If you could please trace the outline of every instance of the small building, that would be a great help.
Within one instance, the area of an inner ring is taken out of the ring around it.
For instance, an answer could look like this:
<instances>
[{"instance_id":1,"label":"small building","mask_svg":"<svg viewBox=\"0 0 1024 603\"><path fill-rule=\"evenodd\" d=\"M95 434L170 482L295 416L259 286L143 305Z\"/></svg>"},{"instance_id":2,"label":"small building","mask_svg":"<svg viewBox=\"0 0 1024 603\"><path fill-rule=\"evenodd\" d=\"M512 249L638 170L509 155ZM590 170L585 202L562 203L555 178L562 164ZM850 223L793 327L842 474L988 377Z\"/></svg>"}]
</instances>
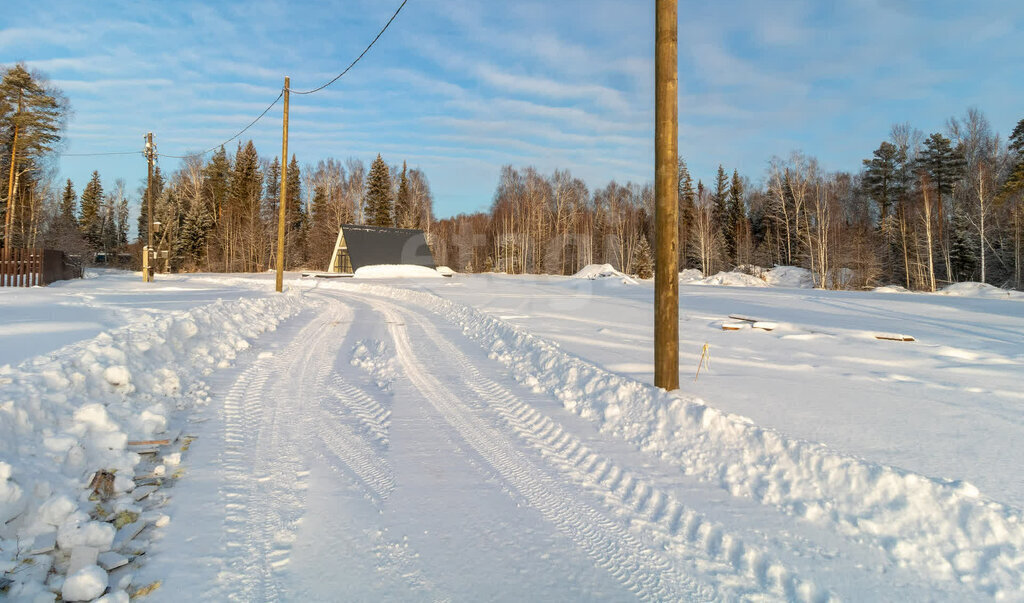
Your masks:
<instances>
[{"instance_id":1,"label":"small building","mask_svg":"<svg viewBox=\"0 0 1024 603\"><path fill-rule=\"evenodd\" d=\"M350 274L364 266L375 265L414 265L427 267L432 269L436 267L423 230L359 225L342 225L337 240L327 271L333 273Z\"/></svg>"}]
</instances>

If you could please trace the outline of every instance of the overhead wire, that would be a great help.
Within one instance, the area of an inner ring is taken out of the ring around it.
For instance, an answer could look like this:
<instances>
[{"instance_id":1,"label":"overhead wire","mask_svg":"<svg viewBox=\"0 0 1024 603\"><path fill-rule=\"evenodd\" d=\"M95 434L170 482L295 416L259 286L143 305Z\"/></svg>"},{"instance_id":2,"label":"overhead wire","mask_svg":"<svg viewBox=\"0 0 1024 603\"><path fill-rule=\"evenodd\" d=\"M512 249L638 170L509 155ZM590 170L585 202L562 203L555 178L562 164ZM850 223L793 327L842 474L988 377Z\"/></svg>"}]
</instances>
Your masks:
<instances>
[{"instance_id":1,"label":"overhead wire","mask_svg":"<svg viewBox=\"0 0 1024 603\"><path fill-rule=\"evenodd\" d=\"M401 4L377 35L362 52L358 57L354 60L340 73L332 79L324 84L311 90L304 91L290 90L291 93L303 95L313 94L331 85L343 76L357 64L368 52L385 32L401 11L406 4L408 0L403 0Z\"/></svg>"},{"instance_id":2,"label":"overhead wire","mask_svg":"<svg viewBox=\"0 0 1024 603\"><path fill-rule=\"evenodd\" d=\"M403 0L394 13L374 38L358 56L339 74L319 87L310 90L302 91L289 89L290 93L305 95L312 94L324 89L333 84L347 73L363 58L382 36L396 18L409 0ZM282 89L278 96L253 120L238 132L229 138L203 151L181 155L175 155L157 152L156 157L163 157L181 159L205 155L235 140L257 123L280 101L286 91ZM104 156L144 154L142 150L138 151L94 153L66 153L62 156L73 157Z\"/></svg>"}]
</instances>

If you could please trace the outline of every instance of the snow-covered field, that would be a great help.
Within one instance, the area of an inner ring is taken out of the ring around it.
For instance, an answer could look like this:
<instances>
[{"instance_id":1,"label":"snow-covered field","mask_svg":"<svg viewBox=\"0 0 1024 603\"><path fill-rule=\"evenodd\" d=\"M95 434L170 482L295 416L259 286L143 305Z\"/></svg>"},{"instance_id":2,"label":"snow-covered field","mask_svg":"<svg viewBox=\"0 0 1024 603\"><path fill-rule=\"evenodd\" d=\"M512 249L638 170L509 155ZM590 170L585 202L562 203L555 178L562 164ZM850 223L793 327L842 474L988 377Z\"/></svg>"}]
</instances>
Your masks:
<instances>
[{"instance_id":1,"label":"snow-covered field","mask_svg":"<svg viewBox=\"0 0 1024 603\"><path fill-rule=\"evenodd\" d=\"M135 275L113 272L45 288L0 291L0 437L0 594L16 600L89 600L108 590L112 601L143 590L149 600L709 600L743 598L806 600L937 600L1018 599L1024 587L1024 396L1019 385L1024 359L1024 301L996 290L962 284L944 294L813 291L799 271L777 270L761 279L735 274L681 278L681 392L668 394L651 387L652 285L596 267L578 278L457 275L449 279L289 279L286 294L274 294L272 276L165 276L147 286ZM90 481L99 469L112 473L107 489ZM876 338L906 334L913 342ZM705 366L694 379L706 343Z\"/></svg>"}]
</instances>

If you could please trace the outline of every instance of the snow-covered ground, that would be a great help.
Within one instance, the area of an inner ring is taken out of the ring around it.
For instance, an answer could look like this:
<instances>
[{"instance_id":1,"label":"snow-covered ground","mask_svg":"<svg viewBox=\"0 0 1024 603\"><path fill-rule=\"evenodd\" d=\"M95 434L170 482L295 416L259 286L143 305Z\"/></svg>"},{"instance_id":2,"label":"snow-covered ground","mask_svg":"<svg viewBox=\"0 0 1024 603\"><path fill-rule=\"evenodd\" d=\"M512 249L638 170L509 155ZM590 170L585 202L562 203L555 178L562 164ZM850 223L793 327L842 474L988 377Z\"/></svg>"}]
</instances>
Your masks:
<instances>
[{"instance_id":1,"label":"snow-covered ground","mask_svg":"<svg viewBox=\"0 0 1024 603\"><path fill-rule=\"evenodd\" d=\"M146 587L149 600L704 600L746 598L805 600L966 600L1019 597L1024 584L1024 445L1024 397L1018 384L1024 363L1024 303L975 286L941 295L806 290L801 273L782 270L756 288L737 275L719 275L681 286L681 392L668 394L651 387L652 284L596 269L582 278L457 275L450 279L289 279L286 295L274 294L272 276L163 276L153 285L115 271L50 288L0 291L0 410L0 592L25 601L63 592L65 600L92 597L108 583L114 599ZM94 495L90 480L99 468L114 472L110 493ZM704 344L708 365L693 380ZM876 335L909 335L914 341L879 340ZM753 329L748 317L774 329Z\"/></svg>"}]
</instances>

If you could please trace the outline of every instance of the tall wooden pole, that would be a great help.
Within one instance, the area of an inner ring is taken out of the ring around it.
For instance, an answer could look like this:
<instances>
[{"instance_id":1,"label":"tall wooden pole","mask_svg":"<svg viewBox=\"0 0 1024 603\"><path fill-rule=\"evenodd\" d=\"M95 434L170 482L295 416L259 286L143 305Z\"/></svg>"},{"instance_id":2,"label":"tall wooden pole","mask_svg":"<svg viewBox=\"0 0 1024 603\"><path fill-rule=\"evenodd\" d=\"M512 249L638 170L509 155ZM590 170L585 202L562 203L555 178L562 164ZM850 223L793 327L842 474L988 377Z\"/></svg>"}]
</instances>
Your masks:
<instances>
[{"instance_id":1,"label":"tall wooden pole","mask_svg":"<svg viewBox=\"0 0 1024 603\"><path fill-rule=\"evenodd\" d=\"M656 0L656 38L655 77L656 81L655 116L655 229L656 242L654 343L655 347L655 385L666 390L678 389L679 380L678 335L678 202L677 162L678 148L677 0Z\"/></svg>"},{"instance_id":2,"label":"tall wooden pole","mask_svg":"<svg viewBox=\"0 0 1024 603\"><path fill-rule=\"evenodd\" d=\"M284 89L282 150L280 188L278 235L276 270L276 292L283 292L283 275L285 248L286 224L287 190L288 139L289 97L289 89L290 81L287 75L284 79Z\"/></svg>"},{"instance_id":3,"label":"tall wooden pole","mask_svg":"<svg viewBox=\"0 0 1024 603\"><path fill-rule=\"evenodd\" d=\"M146 198L148 219L146 256L143 263L143 276L144 282L153 282L153 272L155 265L155 259L153 256L153 242L154 214L152 194L153 178L153 166L155 154L155 150L153 147L153 136L150 131L146 136L145 154L147 159L147 185Z\"/></svg>"}]
</instances>

